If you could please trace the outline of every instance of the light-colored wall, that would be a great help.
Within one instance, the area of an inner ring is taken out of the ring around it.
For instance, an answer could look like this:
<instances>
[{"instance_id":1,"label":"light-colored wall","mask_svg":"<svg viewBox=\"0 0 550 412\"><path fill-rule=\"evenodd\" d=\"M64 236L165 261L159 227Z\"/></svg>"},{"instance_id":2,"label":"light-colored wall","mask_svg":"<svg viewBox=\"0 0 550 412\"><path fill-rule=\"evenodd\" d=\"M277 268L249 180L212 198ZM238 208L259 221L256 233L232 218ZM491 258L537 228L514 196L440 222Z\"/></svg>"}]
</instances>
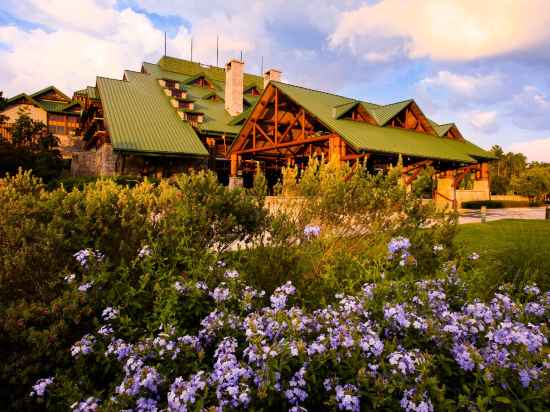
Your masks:
<instances>
[{"instance_id":1,"label":"light-colored wall","mask_svg":"<svg viewBox=\"0 0 550 412\"><path fill-rule=\"evenodd\" d=\"M453 185L454 177L437 178L437 192L443 196L436 195L436 204L440 206L452 206L452 201L455 200L459 208L463 202L471 201L490 200L489 179L473 180L473 188L470 190L454 190ZM448 199L443 198L444 195Z\"/></svg>"},{"instance_id":2,"label":"light-colored wall","mask_svg":"<svg viewBox=\"0 0 550 412\"><path fill-rule=\"evenodd\" d=\"M0 113L8 117L8 123L12 123L16 121L19 116L19 110L23 108L28 109L29 116L35 121L40 121L47 125L47 113L44 109L27 104L19 104L10 107Z\"/></svg>"}]
</instances>

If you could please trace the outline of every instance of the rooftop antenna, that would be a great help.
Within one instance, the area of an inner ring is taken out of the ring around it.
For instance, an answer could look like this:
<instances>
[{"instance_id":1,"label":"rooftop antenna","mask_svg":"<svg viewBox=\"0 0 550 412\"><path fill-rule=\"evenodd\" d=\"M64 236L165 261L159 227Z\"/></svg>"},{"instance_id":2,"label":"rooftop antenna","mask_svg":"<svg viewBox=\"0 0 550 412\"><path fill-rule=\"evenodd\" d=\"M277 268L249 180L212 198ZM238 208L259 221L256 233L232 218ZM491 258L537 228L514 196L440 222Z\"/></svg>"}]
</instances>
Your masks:
<instances>
[{"instance_id":1,"label":"rooftop antenna","mask_svg":"<svg viewBox=\"0 0 550 412\"><path fill-rule=\"evenodd\" d=\"M261 70L260 75L263 75L264 69L263 71L264 63L264 59L262 55L261 58Z\"/></svg>"},{"instance_id":2,"label":"rooftop antenna","mask_svg":"<svg viewBox=\"0 0 550 412\"><path fill-rule=\"evenodd\" d=\"M166 30L164 33L164 56L166 56L167 52L167 43Z\"/></svg>"},{"instance_id":3,"label":"rooftop antenna","mask_svg":"<svg viewBox=\"0 0 550 412\"><path fill-rule=\"evenodd\" d=\"M243 52L241 49L240 56L240 60L242 63L243 59Z\"/></svg>"},{"instance_id":4,"label":"rooftop antenna","mask_svg":"<svg viewBox=\"0 0 550 412\"><path fill-rule=\"evenodd\" d=\"M190 61L193 61L193 38L191 38L190 41Z\"/></svg>"},{"instance_id":5,"label":"rooftop antenna","mask_svg":"<svg viewBox=\"0 0 550 412\"><path fill-rule=\"evenodd\" d=\"M216 44L216 67L219 67L219 35L217 35Z\"/></svg>"}]
</instances>

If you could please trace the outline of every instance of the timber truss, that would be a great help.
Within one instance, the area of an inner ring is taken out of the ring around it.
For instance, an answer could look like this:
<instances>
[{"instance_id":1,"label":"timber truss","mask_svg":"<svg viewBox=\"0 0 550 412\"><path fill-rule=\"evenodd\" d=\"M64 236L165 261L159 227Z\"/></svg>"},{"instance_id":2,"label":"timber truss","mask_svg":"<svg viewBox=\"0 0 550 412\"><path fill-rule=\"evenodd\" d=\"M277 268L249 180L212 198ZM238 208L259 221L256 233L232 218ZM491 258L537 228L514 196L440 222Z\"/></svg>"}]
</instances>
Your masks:
<instances>
[{"instance_id":1,"label":"timber truss","mask_svg":"<svg viewBox=\"0 0 550 412\"><path fill-rule=\"evenodd\" d=\"M231 172L233 176L251 159L264 162L266 168L279 167L284 164L291 165L301 158L317 157L332 158L336 156L339 160L351 160L365 156L364 154L346 153L351 150L341 138L326 127L315 117L294 102L273 85L269 84L261 99L255 106L230 150L231 162Z\"/></svg>"}]
</instances>

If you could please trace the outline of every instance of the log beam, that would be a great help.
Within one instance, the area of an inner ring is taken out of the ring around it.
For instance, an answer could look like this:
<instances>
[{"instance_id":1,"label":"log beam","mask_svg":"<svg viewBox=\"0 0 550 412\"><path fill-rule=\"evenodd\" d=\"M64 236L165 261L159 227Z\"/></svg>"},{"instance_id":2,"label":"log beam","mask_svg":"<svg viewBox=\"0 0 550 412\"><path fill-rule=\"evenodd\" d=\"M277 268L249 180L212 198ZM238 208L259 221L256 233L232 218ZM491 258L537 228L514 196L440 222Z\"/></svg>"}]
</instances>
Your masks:
<instances>
[{"instance_id":1,"label":"log beam","mask_svg":"<svg viewBox=\"0 0 550 412\"><path fill-rule=\"evenodd\" d=\"M238 152L238 154L242 154L263 152L273 150L277 150L282 148L286 148L295 146L304 145L312 143L325 142L329 140L330 136L326 135L328 136L322 137L312 138L295 140L290 142L268 145L251 149L246 149Z\"/></svg>"}]
</instances>

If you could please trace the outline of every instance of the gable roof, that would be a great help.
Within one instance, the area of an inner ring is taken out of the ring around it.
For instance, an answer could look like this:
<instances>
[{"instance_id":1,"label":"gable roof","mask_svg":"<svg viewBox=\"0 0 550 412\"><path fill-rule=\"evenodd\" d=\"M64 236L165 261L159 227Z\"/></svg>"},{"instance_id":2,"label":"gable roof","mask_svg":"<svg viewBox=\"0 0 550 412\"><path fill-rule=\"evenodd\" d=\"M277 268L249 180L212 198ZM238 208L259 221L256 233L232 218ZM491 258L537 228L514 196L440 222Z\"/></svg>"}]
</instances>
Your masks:
<instances>
[{"instance_id":1,"label":"gable roof","mask_svg":"<svg viewBox=\"0 0 550 412\"><path fill-rule=\"evenodd\" d=\"M171 80L179 82L187 93L187 98L194 102L194 110L202 112L204 116L203 122L196 127L199 131L204 133L237 135L241 127L234 121L242 118L242 114L232 117L225 109L224 97L225 83L225 69L209 66L204 66L197 63L171 58L161 58L158 64L144 62L141 69L155 79ZM204 75L214 85L214 89L194 85L190 82ZM244 100L250 107L255 104L260 96L243 95ZM179 72L165 70L161 64L164 60L172 63L176 66L167 65L173 70L179 70ZM220 97L220 101L214 101L209 98L214 94ZM258 76L244 74L245 78L255 78L262 79ZM189 69L189 74L183 71ZM243 113L248 112L246 108Z\"/></svg>"},{"instance_id":2,"label":"gable roof","mask_svg":"<svg viewBox=\"0 0 550 412\"><path fill-rule=\"evenodd\" d=\"M102 101L104 116L114 150L154 154L181 154L201 156L206 156L208 153L190 124L181 120L153 76L137 72L125 71L126 81L110 79L101 77L97 77L97 90Z\"/></svg>"},{"instance_id":3,"label":"gable roof","mask_svg":"<svg viewBox=\"0 0 550 412\"><path fill-rule=\"evenodd\" d=\"M486 159L493 158L489 153L469 142L465 142L439 137L429 134L399 128L375 126L365 122L361 122L345 119L338 119L333 116L333 107L343 107L349 109L358 101L341 96L275 81L269 83L306 110L328 128L339 135L358 151L370 151L399 154L410 156L468 163L476 163L476 157ZM411 100L381 107L383 111L378 111L378 119L382 121L387 118L391 118L391 114L398 112L412 102ZM368 107L372 110L372 103L365 102Z\"/></svg>"},{"instance_id":4,"label":"gable roof","mask_svg":"<svg viewBox=\"0 0 550 412\"><path fill-rule=\"evenodd\" d=\"M202 74L215 81L221 82L225 82L225 69L222 67L212 66L168 56L163 56L157 63L160 68L165 71L188 76L194 76ZM263 90L263 80L262 76L244 73L244 77L243 82L245 90L251 86L256 86L259 90Z\"/></svg>"},{"instance_id":5,"label":"gable roof","mask_svg":"<svg viewBox=\"0 0 550 412\"><path fill-rule=\"evenodd\" d=\"M16 102L21 99L25 99L34 105L41 108L49 113L61 113L65 114L67 109L68 109L80 104L76 101L71 99L57 89L53 86L49 86L31 94L21 93L6 100L6 106ZM52 90L61 94L65 101L41 100L39 97Z\"/></svg>"},{"instance_id":6,"label":"gable roof","mask_svg":"<svg viewBox=\"0 0 550 412\"><path fill-rule=\"evenodd\" d=\"M58 89L55 86L51 85L32 94L30 96L36 99L48 92L53 91L61 95L66 101L70 101L71 99L66 95Z\"/></svg>"}]
</instances>

